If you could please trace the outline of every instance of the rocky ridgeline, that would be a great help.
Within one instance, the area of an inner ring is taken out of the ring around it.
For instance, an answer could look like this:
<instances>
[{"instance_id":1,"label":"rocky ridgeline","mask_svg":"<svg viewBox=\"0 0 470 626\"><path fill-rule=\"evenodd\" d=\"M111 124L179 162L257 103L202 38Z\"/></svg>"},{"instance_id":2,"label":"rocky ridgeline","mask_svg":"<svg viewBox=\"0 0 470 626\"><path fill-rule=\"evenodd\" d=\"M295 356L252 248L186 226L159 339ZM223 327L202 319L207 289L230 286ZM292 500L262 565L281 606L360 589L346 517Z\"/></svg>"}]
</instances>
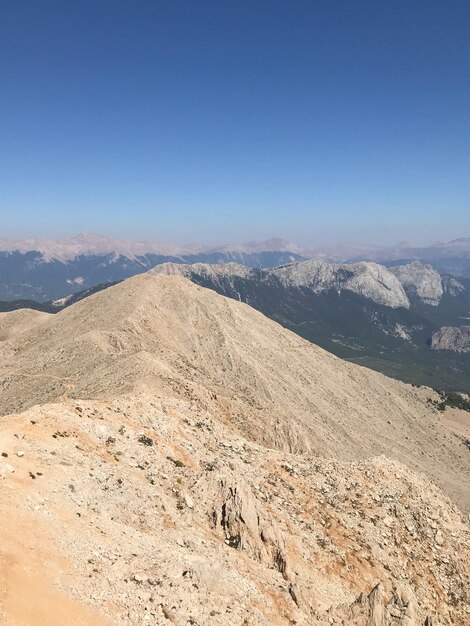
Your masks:
<instances>
[{"instance_id":1,"label":"rocky ridgeline","mask_svg":"<svg viewBox=\"0 0 470 626\"><path fill-rule=\"evenodd\" d=\"M343 290L350 291L371 300L377 304L393 308L410 308L413 299L417 299L426 305L437 306L445 293L455 297L464 289L463 285L454 278L440 275L432 266L416 262L389 268L370 262L343 264L328 263L322 259L312 259L276 268L261 270L251 269L242 265L231 263L220 265L195 264L191 265L165 263L154 268L150 273L155 274L181 275L192 280L201 281L215 288L222 288L228 284L233 287L235 278L250 279L261 284L276 281L285 287L309 289L318 294L332 290L339 292Z\"/></svg>"},{"instance_id":2,"label":"rocky ridgeline","mask_svg":"<svg viewBox=\"0 0 470 626\"><path fill-rule=\"evenodd\" d=\"M440 414L428 401L439 396L430 390L414 388L371 371L343 361L283 328L248 306L200 287L178 276L146 275L133 278L83 300L56 315L22 316L22 331L14 334L8 321L17 314L4 314L0 321L12 338L0 343L0 416L65 397L107 399L151 389L155 393L190 400L236 428L248 439L263 445L295 453L311 453L349 461L393 451L395 458L428 474L450 495L467 507L470 503L465 484L469 469L459 440L446 434L440 427Z\"/></svg>"},{"instance_id":3,"label":"rocky ridgeline","mask_svg":"<svg viewBox=\"0 0 470 626\"><path fill-rule=\"evenodd\" d=\"M414 262L402 266L398 266L391 269L405 289L424 303L434 306L438 305L444 292L443 282L439 273L429 265L424 265L418 262Z\"/></svg>"}]
</instances>

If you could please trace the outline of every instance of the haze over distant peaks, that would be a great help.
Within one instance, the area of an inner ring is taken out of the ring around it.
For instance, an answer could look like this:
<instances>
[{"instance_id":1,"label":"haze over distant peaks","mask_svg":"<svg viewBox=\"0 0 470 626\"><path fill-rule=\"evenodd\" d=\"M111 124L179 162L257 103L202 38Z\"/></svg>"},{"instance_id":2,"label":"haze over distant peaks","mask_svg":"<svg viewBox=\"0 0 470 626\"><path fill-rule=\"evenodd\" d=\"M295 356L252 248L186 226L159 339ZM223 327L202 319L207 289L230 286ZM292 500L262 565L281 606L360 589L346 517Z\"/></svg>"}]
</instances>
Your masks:
<instances>
[{"instance_id":1,"label":"haze over distant peaks","mask_svg":"<svg viewBox=\"0 0 470 626\"><path fill-rule=\"evenodd\" d=\"M94 233L81 233L73 237L60 239L45 239L33 236L22 239L11 239L0 237L0 252L19 252L23 253L35 251L43 254L45 260L53 260L68 261L80 256L116 254L132 258L147 254L172 255L179 256L183 255L217 251L224 252L240 252L251 253L268 251L279 252L289 251L301 254L303 249L295 244L280 238L274 238L260 242L251 242L239 245L231 244L224 244L219 246L199 245L180 245L148 241L141 241L121 239Z\"/></svg>"},{"instance_id":2,"label":"haze over distant peaks","mask_svg":"<svg viewBox=\"0 0 470 626\"><path fill-rule=\"evenodd\" d=\"M113 283L149 270L160 264L169 262L191 264L199 263L212 264L236 263L253 268L273 268L313 258L318 266L317 285L321 284L323 272L327 271L327 266L321 265L321 261L338 264L366 262L387 265L402 265L409 261L417 260L433 267L421 279L428 285L432 269L459 277L470 277L470 239L461 239L424 248L413 248L407 245L391 247L346 245L306 248L281 238L273 238L265 241L216 246L188 245L182 246L144 241L117 239L91 233L83 233L67 239L42 239L35 237L19 240L0 238L0 300L7 301L25 299L41 302L63 298L71 294L107 283ZM390 295L401 289L398 282L389 271L377 266L375 283L382 294L383 303L388 306L391 301ZM362 282L371 278L372 264L360 272L357 264L351 283L355 283L354 291L360 291ZM285 280L301 280L287 269ZM394 306L404 306L405 299L402 293ZM439 294L431 297L439 301ZM366 283L362 288L369 291ZM436 284L441 280L436 276Z\"/></svg>"},{"instance_id":3,"label":"haze over distant peaks","mask_svg":"<svg viewBox=\"0 0 470 626\"><path fill-rule=\"evenodd\" d=\"M438 242L425 246L415 246L406 242L401 242L393 246L385 246L378 244L332 244L308 246L302 246L285 239L276 237L262 241L253 241L241 244L201 245L186 244L182 245L144 240L140 241L115 238L99 234L85 232L72 237L59 239L46 239L33 236L21 239L11 239L0 236L0 252L19 252L24 253L34 251L42 253L47 261L53 259L65 261L73 259L81 255L92 255L113 254L126 256L132 258L147 254L172 255L178 256L192 254L219 252L233 252L250 254L264 252L291 252L307 258L318 256L337 261L358 260L400 260L405 258L430 259L450 256L470 258L470 238L460 238L445 242Z\"/></svg>"}]
</instances>

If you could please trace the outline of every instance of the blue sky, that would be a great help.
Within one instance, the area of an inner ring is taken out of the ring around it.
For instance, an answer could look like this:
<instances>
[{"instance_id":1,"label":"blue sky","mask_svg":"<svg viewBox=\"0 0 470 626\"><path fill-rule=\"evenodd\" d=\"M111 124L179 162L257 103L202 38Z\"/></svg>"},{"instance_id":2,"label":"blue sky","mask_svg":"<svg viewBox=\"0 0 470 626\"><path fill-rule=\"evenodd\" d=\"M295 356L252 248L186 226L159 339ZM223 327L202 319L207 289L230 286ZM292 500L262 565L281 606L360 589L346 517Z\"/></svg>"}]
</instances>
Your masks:
<instances>
[{"instance_id":1,"label":"blue sky","mask_svg":"<svg viewBox=\"0 0 470 626\"><path fill-rule=\"evenodd\" d=\"M405 238L418 243L470 235L470 4L468 0L356 1L201 0L1 0L0 13L0 236L63 236L86 230L113 235L183 242L244 241L282 235L305 244L335 241L391 243Z\"/></svg>"}]
</instances>

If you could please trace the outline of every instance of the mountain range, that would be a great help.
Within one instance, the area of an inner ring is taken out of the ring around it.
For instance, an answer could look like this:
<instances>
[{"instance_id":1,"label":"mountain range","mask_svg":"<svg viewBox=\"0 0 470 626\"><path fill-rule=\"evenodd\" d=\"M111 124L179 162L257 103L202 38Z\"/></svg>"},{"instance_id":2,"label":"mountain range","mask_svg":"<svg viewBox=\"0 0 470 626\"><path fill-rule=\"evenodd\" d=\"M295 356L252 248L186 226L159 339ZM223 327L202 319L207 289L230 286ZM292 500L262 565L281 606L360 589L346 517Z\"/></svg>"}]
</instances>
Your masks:
<instances>
[{"instance_id":1,"label":"mountain range","mask_svg":"<svg viewBox=\"0 0 470 626\"><path fill-rule=\"evenodd\" d=\"M470 351L468 347L468 321L470 317L470 281L441 274L431 266L415 262L388 268L374 263L332 264L322 260L314 259L275 268L260 270L234 264L210 266L165 264L155 267L150 273L180 274L202 286L210 288L221 294L247 303L296 333L341 357L416 384L424 384L435 388L470 392ZM457 334L458 340L444 342L442 327L447 328L445 338Z\"/></svg>"},{"instance_id":2,"label":"mountain range","mask_svg":"<svg viewBox=\"0 0 470 626\"><path fill-rule=\"evenodd\" d=\"M407 264L387 267L375 263L331 264L319 258L274 268L258 269L236 264L159 264L149 273L179 274L202 286L207 287L221 294L247 303L296 333L341 357L406 381L448 391L470 391L470 350L469 346L470 280L440 273L432 267L415 261ZM55 313L113 284L109 283L89 288L59 299L43 302L21 300L0 302L0 311L10 311L23 308Z\"/></svg>"},{"instance_id":3,"label":"mountain range","mask_svg":"<svg viewBox=\"0 0 470 626\"><path fill-rule=\"evenodd\" d=\"M0 314L0 609L5 625L81 623L85 626L201 625L300 626L464 626L468 621L469 560L469 413L455 408L438 409L439 395L430 388L412 386L340 359L287 329L247 305L189 281L174 265L163 271L137 276L88 296L55 314L23 309ZM362 266L345 275L342 267L332 270L341 291L364 298L344 285L363 293L369 269ZM300 269L275 269L283 288L306 289ZM381 281L411 302L412 294L374 266L369 271L379 287ZM245 268L232 271L233 281L252 271ZM324 276L316 285L324 290ZM263 275L258 281L275 281Z\"/></svg>"},{"instance_id":4,"label":"mountain range","mask_svg":"<svg viewBox=\"0 0 470 626\"><path fill-rule=\"evenodd\" d=\"M180 247L142 242L118 240L93 234L82 234L72 238L61 240L43 240L36 238L15 241L0 238L0 300L12 300L25 299L43 302L64 297L100 284L116 282L146 271L163 262L210 263L236 262L255 267L270 267L304 258L299 253L286 248L286 242L276 239L261 243L247 244L243 246L222 246L218 248L200 247Z\"/></svg>"},{"instance_id":5,"label":"mountain range","mask_svg":"<svg viewBox=\"0 0 470 626\"><path fill-rule=\"evenodd\" d=\"M147 271L158 264L169 262L194 264L199 262L213 264L234 262L256 268L269 268L311 258L321 258L330 262L350 263L357 261L372 261L387 265L417 260L430 264L441 272L463 277L470 277L470 238L464 238L420 248L402 244L392 247L370 246L327 246L305 247L280 239L272 239L262 242L253 242L241 245L203 246L179 246L113 239L100 235L85 233L68 239L48 240L33 237L21 240L0 239L0 300L12 300L25 299L43 302L64 297L100 284L116 282Z\"/></svg>"}]
</instances>

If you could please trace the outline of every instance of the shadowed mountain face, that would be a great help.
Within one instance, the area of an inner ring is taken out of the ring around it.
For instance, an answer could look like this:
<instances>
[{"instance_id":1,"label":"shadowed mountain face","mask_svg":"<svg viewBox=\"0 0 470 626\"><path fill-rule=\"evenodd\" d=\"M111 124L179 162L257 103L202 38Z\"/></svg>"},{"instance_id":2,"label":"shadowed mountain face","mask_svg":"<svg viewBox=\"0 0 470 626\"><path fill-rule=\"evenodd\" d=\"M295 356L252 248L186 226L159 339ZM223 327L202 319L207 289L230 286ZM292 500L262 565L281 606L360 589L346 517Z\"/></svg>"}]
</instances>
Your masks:
<instances>
[{"instance_id":1,"label":"shadowed mountain face","mask_svg":"<svg viewBox=\"0 0 470 626\"><path fill-rule=\"evenodd\" d=\"M432 348L438 350L450 350L456 352L470 352L470 326L461 326L459 327L443 327L434 333L432 337L431 344Z\"/></svg>"},{"instance_id":2,"label":"shadowed mountain face","mask_svg":"<svg viewBox=\"0 0 470 626\"><path fill-rule=\"evenodd\" d=\"M102 254L84 254L63 258L49 257L44 252L34 251L21 252L13 250L8 252L0 252L0 301L29 300L44 302L64 297L103 284L114 283L147 271L158 264L167 262L186 263L215 263L238 262L254 267L272 267L280 264L292 262L304 258L298 254L288 251L272 251L268 250L250 251L227 250L174 254L159 254L151 253L127 255L113 252Z\"/></svg>"},{"instance_id":3,"label":"shadowed mountain face","mask_svg":"<svg viewBox=\"0 0 470 626\"><path fill-rule=\"evenodd\" d=\"M466 625L469 575L468 527L459 508L469 508L468 414L456 409L436 410L437 393L423 387L419 389L339 359L274 322L247 305L219 295L178 276L138 276L89 296L54 315L25 309L0 314L0 515L0 576L5 593L1 598L7 626L19 623L70 624L74 618L87 626L143 626L152 623L272 626L380 625L385 626ZM28 622L29 606L34 606L35 622Z\"/></svg>"}]
</instances>

